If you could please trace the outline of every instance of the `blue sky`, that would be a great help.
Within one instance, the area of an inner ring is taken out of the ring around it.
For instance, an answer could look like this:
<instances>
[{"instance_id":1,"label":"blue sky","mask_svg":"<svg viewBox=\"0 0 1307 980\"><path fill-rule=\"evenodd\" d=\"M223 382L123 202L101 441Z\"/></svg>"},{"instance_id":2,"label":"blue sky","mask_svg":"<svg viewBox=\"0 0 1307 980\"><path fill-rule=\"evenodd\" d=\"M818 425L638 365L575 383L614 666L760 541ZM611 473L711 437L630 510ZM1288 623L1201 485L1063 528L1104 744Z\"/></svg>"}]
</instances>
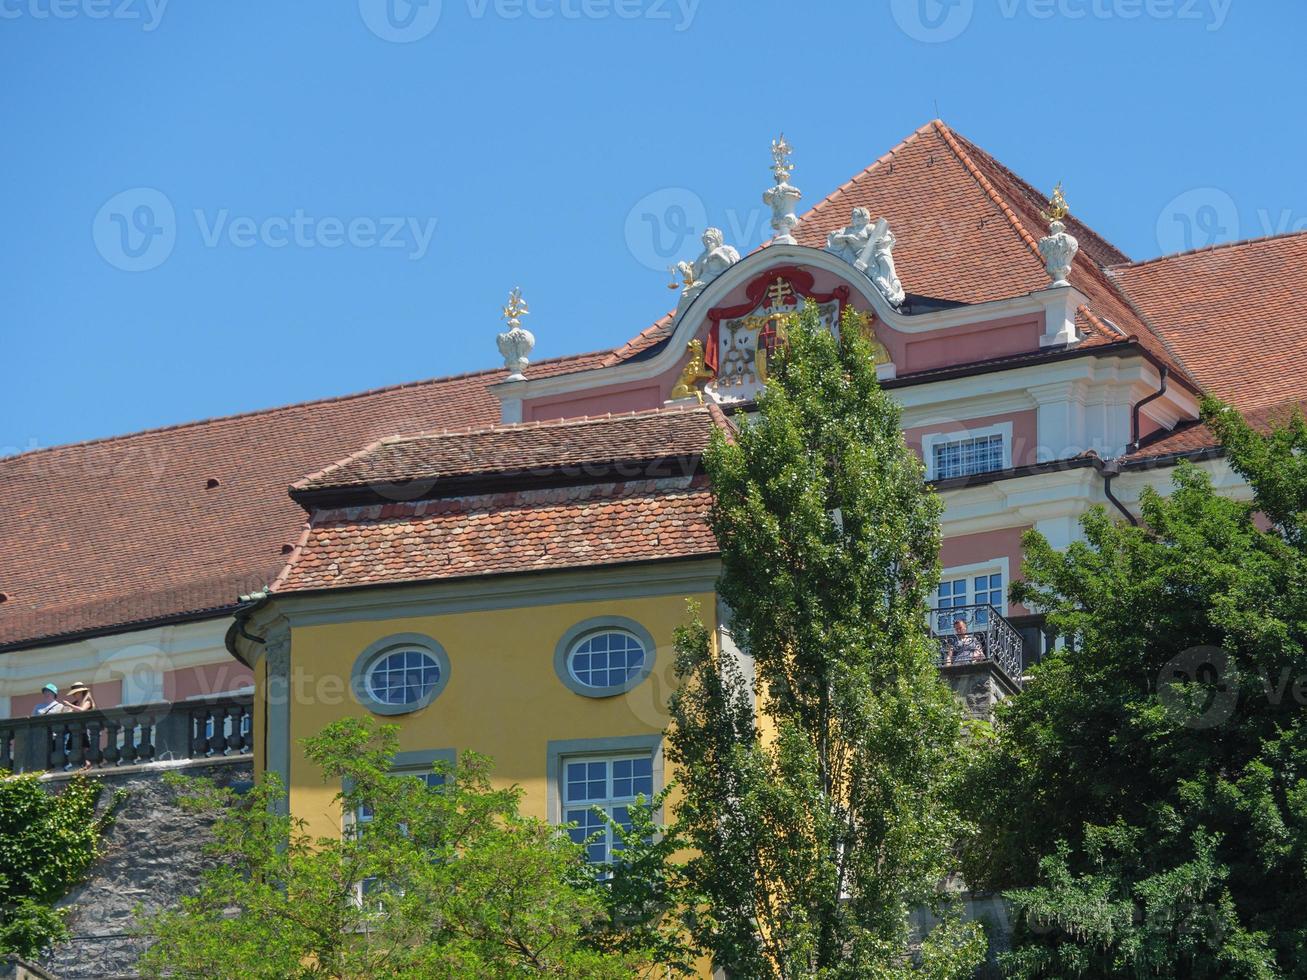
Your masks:
<instances>
[{"instance_id":1,"label":"blue sky","mask_svg":"<svg viewBox=\"0 0 1307 980\"><path fill-rule=\"evenodd\" d=\"M810 205L936 114L1041 187L1063 179L1074 211L1135 258L1231 238L1307 228L1302 54L1307 8L1300 0L810 0L430 0L416 7L403 0L0 0L0 113L6 157L0 189L0 364L0 454L498 365L499 310L511 285L523 286L540 357L610 347L639 331L669 307L666 264L696 254L698 222L718 224L743 248L763 239L769 142L782 127L795 148L795 180Z\"/></svg>"}]
</instances>

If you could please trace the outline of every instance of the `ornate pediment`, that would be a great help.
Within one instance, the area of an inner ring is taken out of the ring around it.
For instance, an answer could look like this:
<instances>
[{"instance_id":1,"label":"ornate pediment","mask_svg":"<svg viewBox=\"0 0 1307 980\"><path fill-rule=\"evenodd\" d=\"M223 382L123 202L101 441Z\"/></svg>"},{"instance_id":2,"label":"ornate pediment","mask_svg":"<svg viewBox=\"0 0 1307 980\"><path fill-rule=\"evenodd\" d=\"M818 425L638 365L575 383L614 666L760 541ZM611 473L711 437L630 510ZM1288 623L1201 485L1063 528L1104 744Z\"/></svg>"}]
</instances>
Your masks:
<instances>
[{"instance_id":1,"label":"ornate pediment","mask_svg":"<svg viewBox=\"0 0 1307 980\"><path fill-rule=\"evenodd\" d=\"M794 265L771 268L750 281L745 288L746 299L739 304L713 308L706 313L709 327L704 350L704 362L714 376L704 387L704 394L720 405L752 401L765 385L769 355L783 342L786 318L798 312L805 301L810 299L817 304L823 321L831 331L837 331L842 312L849 299L850 291L848 285L839 285L829 292L815 291L813 274Z\"/></svg>"}]
</instances>

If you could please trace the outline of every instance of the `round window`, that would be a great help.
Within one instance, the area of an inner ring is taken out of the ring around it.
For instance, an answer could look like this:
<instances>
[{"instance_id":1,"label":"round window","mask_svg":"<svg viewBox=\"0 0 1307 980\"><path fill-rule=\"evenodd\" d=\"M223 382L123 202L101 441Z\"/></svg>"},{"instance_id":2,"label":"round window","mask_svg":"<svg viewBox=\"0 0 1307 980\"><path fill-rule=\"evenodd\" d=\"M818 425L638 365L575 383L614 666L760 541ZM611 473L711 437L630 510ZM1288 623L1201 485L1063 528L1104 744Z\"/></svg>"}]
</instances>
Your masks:
<instances>
[{"instance_id":1,"label":"round window","mask_svg":"<svg viewBox=\"0 0 1307 980\"><path fill-rule=\"evenodd\" d=\"M573 678L584 687L595 689L608 689L624 687L631 681L637 679L645 669L646 653L644 646L636 636L624 631L603 631L587 635L574 645L569 655L568 669Z\"/></svg>"},{"instance_id":2,"label":"round window","mask_svg":"<svg viewBox=\"0 0 1307 980\"><path fill-rule=\"evenodd\" d=\"M361 703L375 713L388 715L412 712L424 707L437 697L448 681L450 669L448 657L438 643L429 637L414 632L386 637L370 645L357 659L352 672L351 689Z\"/></svg>"},{"instance_id":3,"label":"round window","mask_svg":"<svg viewBox=\"0 0 1307 980\"><path fill-rule=\"evenodd\" d=\"M425 651L412 649L392 652L378 659L367 671L368 692L375 701L388 705L413 705L425 700L435 689L441 678L441 669L435 658Z\"/></svg>"}]
</instances>

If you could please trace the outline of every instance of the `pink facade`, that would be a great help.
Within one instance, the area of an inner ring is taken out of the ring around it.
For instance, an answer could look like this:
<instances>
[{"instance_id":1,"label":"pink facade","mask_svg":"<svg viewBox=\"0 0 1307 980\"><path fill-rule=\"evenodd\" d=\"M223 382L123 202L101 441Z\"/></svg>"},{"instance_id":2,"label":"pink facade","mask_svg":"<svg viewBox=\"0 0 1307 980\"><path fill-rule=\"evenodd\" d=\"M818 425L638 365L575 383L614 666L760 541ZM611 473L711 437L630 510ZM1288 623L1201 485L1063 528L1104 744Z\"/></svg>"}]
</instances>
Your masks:
<instances>
[{"instance_id":1,"label":"pink facade","mask_svg":"<svg viewBox=\"0 0 1307 980\"><path fill-rule=\"evenodd\" d=\"M234 660L165 672L163 687L163 700L176 701L225 693L254 685L253 676L249 669Z\"/></svg>"},{"instance_id":2,"label":"pink facade","mask_svg":"<svg viewBox=\"0 0 1307 980\"><path fill-rule=\"evenodd\" d=\"M925 436L935 434L944 434L977 429L1007 423L1012 425L1011 457L1013 466L1033 465L1037 457L1037 411L1032 409L1018 412L979 417L942 420L927 426L910 427L904 430L906 442L919 456L923 455L922 443Z\"/></svg>"},{"instance_id":3,"label":"pink facade","mask_svg":"<svg viewBox=\"0 0 1307 980\"><path fill-rule=\"evenodd\" d=\"M941 554L941 568L946 571L951 568L990 564L1000 559L1007 559L1008 580L1004 582L1004 590L1010 585L1012 580L1019 579L1023 552L1020 539L1030 526L1017 526L946 538L942 543ZM1009 603L1008 610L1009 615L1023 615L1028 612L1023 606Z\"/></svg>"}]
</instances>

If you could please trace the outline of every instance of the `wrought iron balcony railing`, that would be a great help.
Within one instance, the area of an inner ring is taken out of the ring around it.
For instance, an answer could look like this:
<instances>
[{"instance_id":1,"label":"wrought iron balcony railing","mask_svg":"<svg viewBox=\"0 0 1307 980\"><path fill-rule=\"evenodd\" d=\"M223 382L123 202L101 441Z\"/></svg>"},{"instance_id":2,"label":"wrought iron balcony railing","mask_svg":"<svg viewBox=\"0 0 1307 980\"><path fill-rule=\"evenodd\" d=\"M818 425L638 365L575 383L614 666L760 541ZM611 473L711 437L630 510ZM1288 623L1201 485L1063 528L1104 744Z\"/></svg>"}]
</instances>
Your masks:
<instances>
[{"instance_id":1,"label":"wrought iron balcony railing","mask_svg":"<svg viewBox=\"0 0 1307 980\"><path fill-rule=\"evenodd\" d=\"M125 706L82 712L69 712L26 718L0 720L0 768L20 772L114 767L154 761L200 759L251 754L252 748L252 695L246 694Z\"/></svg>"},{"instance_id":2,"label":"wrought iron balcony railing","mask_svg":"<svg viewBox=\"0 0 1307 980\"><path fill-rule=\"evenodd\" d=\"M959 667L969 664L989 663L1001 669L1015 686L1020 686L1023 673L1023 645L1021 636L993 606L985 604L932 609L930 627L937 644L937 665L943 668Z\"/></svg>"}]
</instances>

